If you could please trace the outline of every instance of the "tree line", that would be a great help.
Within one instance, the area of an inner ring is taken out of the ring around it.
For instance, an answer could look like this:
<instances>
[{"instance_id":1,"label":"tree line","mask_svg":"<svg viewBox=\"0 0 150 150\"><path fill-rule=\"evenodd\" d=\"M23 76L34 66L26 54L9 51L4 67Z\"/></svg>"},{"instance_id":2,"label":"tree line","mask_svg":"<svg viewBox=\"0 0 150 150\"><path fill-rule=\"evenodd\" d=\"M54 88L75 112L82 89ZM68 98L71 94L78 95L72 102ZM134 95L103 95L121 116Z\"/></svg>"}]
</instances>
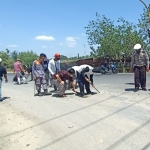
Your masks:
<instances>
[{"instance_id":1,"label":"tree line","mask_svg":"<svg viewBox=\"0 0 150 150\"><path fill-rule=\"evenodd\" d=\"M88 40L88 44L90 45L91 52L91 56L94 57L102 57L109 56L115 59L117 59L123 56L125 57L129 57L132 55L133 51L133 47L136 43L140 43L143 47L143 49L147 51L149 55L150 53L150 33L148 33L149 28L150 30L150 25L149 18L147 14L147 10L144 9L144 13L140 15L141 18L139 19L137 24L132 23L122 18L119 18L115 21L108 18L104 15L99 15L101 14L96 13L96 20L93 20L89 21L88 25L85 27ZM148 8L150 11L150 4Z\"/></svg>"}]
</instances>

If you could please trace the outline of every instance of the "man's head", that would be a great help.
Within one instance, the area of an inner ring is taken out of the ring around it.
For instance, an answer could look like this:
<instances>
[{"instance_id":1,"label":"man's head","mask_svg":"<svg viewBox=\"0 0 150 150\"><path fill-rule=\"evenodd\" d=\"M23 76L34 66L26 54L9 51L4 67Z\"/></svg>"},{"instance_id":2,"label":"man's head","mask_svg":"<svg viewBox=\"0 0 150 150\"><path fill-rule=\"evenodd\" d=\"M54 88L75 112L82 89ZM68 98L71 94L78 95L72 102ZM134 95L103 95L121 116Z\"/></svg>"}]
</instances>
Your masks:
<instances>
[{"instance_id":1,"label":"man's head","mask_svg":"<svg viewBox=\"0 0 150 150\"><path fill-rule=\"evenodd\" d=\"M68 76L73 77L75 73L75 70L73 68L69 68L67 69L68 75Z\"/></svg>"},{"instance_id":2,"label":"man's head","mask_svg":"<svg viewBox=\"0 0 150 150\"><path fill-rule=\"evenodd\" d=\"M44 61L46 55L43 53L41 53L40 56L40 60Z\"/></svg>"},{"instance_id":3,"label":"man's head","mask_svg":"<svg viewBox=\"0 0 150 150\"><path fill-rule=\"evenodd\" d=\"M60 54L56 53L54 57L55 57L55 60L60 60Z\"/></svg>"},{"instance_id":4,"label":"man's head","mask_svg":"<svg viewBox=\"0 0 150 150\"><path fill-rule=\"evenodd\" d=\"M0 58L0 65L2 62L2 58Z\"/></svg>"},{"instance_id":5,"label":"man's head","mask_svg":"<svg viewBox=\"0 0 150 150\"><path fill-rule=\"evenodd\" d=\"M135 45L134 46L134 50L138 53L142 52L141 51L141 47L142 48L141 44L137 44Z\"/></svg>"}]
</instances>

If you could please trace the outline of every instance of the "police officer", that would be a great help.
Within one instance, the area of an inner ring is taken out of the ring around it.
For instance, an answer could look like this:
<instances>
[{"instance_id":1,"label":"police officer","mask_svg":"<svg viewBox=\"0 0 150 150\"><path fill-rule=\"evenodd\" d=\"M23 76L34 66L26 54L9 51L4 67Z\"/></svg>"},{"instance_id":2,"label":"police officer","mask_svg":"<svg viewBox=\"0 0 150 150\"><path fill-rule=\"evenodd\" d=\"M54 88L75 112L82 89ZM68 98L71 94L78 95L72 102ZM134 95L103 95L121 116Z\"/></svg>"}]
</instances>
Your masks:
<instances>
[{"instance_id":1,"label":"police officer","mask_svg":"<svg viewBox=\"0 0 150 150\"><path fill-rule=\"evenodd\" d=\"M146 86L146 71L149 71L149 58L146 52L141 50L141 48L142 48L140 44L136 44L134 47L135 52L132 56L131 61L131 72L134 72L134 76L135 88L135 92L139 91L139 87L141 86L142 90L147 91Z\"/></svg>"},{"instance_id":2,"label":"police officer","mask_svg":"<svg viewBox=\"0 0 150 150\"><path fill-rule=\"evenodd\" d=\"M40 58L38 59L33 62L32 71L36 86L36 89L38 93L37 92L36 96L51 95L52 94L48 92L47 87L46 79L45 79L44 64L45 54L41 53L43 54L40 54ZM44 94L41 93L41 85L44 91Z\"/></svg>"}]
</instances>

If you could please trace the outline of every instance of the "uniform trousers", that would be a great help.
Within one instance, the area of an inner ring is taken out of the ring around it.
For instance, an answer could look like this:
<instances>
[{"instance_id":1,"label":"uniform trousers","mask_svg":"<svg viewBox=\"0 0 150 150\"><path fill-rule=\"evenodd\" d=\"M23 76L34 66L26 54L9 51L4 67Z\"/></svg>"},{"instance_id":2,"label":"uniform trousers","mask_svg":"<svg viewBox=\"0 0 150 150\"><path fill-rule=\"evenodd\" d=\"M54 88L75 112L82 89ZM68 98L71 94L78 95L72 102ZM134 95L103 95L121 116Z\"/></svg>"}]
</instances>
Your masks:
<instances>
[{"instance_id":1,"label":"uniform trousers","mask_svg":"<svg viewBox=\"0 0 150 150\"><path fill-rule=\"evenodd\" d=\"M141 85L141 88L145 88L146 86L146 66L140 66L142 67L135 66L134 69L134 74L135 88L139 88Z\"/></svg>"}]
</instances>

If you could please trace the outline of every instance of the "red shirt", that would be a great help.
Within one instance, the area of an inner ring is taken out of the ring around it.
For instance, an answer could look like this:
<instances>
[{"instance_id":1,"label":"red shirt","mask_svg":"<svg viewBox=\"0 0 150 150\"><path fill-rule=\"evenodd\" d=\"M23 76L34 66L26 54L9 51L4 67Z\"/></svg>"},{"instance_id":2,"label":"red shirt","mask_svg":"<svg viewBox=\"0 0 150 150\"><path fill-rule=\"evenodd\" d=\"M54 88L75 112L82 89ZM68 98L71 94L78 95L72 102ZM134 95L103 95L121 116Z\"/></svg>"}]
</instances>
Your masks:
<instances>
[{"instance_id":1,"label":"red shirt","mask_svg":"<svg viewBox=\"0 0 150 150\"><path fill-rule=\"evenodd\" d=\"M70 80L68 81L72 82L73 80L73 78L69 76L68 77L68 72L66 70L62 70L58 72L57 74L57 76L58 74L62 81ZM54 78L57 79L56 76L56 74Z\"/></svg>"}]
</instances>

